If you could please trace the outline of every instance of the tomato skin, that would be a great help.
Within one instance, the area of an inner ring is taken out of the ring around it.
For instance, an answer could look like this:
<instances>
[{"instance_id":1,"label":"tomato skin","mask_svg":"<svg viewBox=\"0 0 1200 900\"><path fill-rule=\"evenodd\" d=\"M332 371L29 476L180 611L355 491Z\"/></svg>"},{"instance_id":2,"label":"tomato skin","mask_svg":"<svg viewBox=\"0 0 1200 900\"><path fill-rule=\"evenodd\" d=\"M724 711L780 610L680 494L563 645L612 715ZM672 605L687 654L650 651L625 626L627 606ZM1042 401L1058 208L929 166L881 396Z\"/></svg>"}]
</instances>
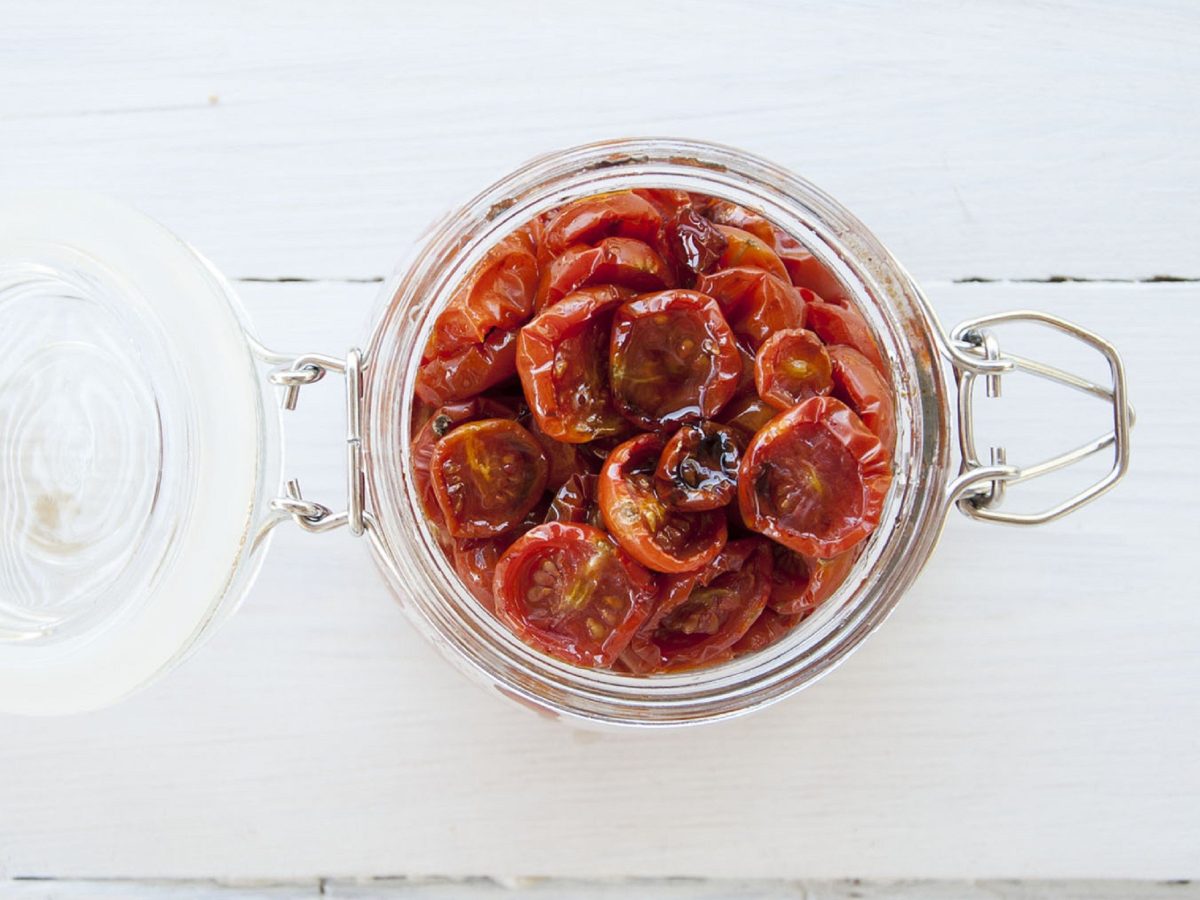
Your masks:
<instances>
[{"instance_id":1,"label":"tomato skin","mask_svg":"<svg viewBox=\"0 0 1200 900\"><path fill-rule=\"evenodd\" d=\"M558 256L574 245L583 244L590 245L608 237L624 237L637 239L651 246L659 246L662 240L663 218L656 206L633 191L622 191L580 199L562 208L546 222L541 245L551 256Z\"/></svg>"},{"instance_id":2,"label":"tomato skin","mask_svg":"<svg viewBox=\"0 0 1200 900\"><path fill-rule=\"evenodd\" d=\"M667 245L676 266L677 277L681 283L691 284L700 273L710 270L718 264L728 245L728 239L719 229L689 206L685 206L676 211L668 220L665 228Z\"/></svg>"},{"instance_id":3,"label":"tomato skin","mask_svg":"<svg viewBox=\"0 0 1200 900\"><path fill-rule=\"evenodd\" d=\"M723 269L698 276L694 289L711 297L717 301L735 333L748 341L755 352L776 330L805 327L808 300L817 300L812 293L794 288L786 281L758 268L743 266Z\"/></svg>"},{"instance_id":4,"label":"tomato skin","mask_svg":"<svg viewBox=\"0 0 1200 900\"><path fill-rule=\"evenodd\" d=\"M480 538L496 536L517 527L542 498L548 475L548 462L534 436L512 419L486 419L461 425L439 440L434 447L430 463L432 487L450 534L457 538Z\"/></svg>"},{"instance_id":5,"label":"tomato skin","mask_svg":"<svg viewBox=\"0 0 1200 900\"><path fill-rule=\"evenodd\" d=\"M735 393L741 376L741 361L734 336L713 299L693 291L678 289L644 295L620 305L614 315L610 351L611 383L614 402L619 412L629 421L647 430L666 429L676 424L714 418Z\"/></svg>"},{"instance_id":6,"label":"tomato skin","mask_svg":"<svg viewBox=\"0 0 1200 900\"><path fill-rule=\"evenodd\" d=\"M603 520L597 504L598 482L600 477L592 472L573 474L556 492L545 517L546 522L552 521L588 524L598 528L603 527Z\"/></svg>"},{"instance_id":7,"label":"tomato skin","mask_svg":"<svg viewBox=\"0 0 1200 900\"><path fill-rule=\"evenodd\" d=\"M666 443L655 472L655 488L661 500L671 508L688 511L707 511L725 506L735 497L740 456L740 450L732 429L711 422L683 425Z\"/></svg>"},{"instance_id":8,"label":"tomato skin","mask_svg":"<svg viewBox=\"0 0 1200 900\"><path fill-rule=\"evenodd\" d=\"M832 361L829 354L817 335L804 329L784 329L773 334L760 348L755 361L755 384L761 398L780 410L785 410L812 396L829 394L833 387Z\"/></svg>"},{"instance_id":9,"label":"tomato skin","mask_svg":"<svg viewBox=\"0 0 1200 900\"><path fill-rule=\"evenodd\" d=\"M747 526L808 557L829 558L845 552L864 540L878 524L891 480L890 457L879 441L846 405L831 397L813 397L774 418L752 438L743 457L739 474L739 507Z\"/></svg>"},{"instance_id":10,"label":"tomato skin","mask_svg":"<svg viewBox=\"0 0 1200 900\"><path fill-rule=\"evenodd\" d=\"M509 331L494 330L483 343L466 345L448 356L436 357L424 363L419 370L414 390L423 401L439 406L450 402L468 399L489 389L516 375L518 329Z\"/></svg>"},{"instance_id":11,"label":"tomato skin","mask_svg":"<svg viewBox=\"0 0 1200 900\"><path fill-rule=\"evenodd\" d=\"M581 443L621 432L625 424L613 403L609 382L609 339L613 314L617 307L632 296L631 292L609 285L578 290L543 310L521 330L517 345L516 368L531 410L541 431L558 442Z\"/></svg>"},{"instance_id":12,"label":"tomato skin","mask_svg":"<svg viewBox=\"0 0 1200 900\"><path fill-rule=\"evenodd\" d=\"M572 664L590 667L611 667L649 614L658 590L656 579L628 555L604 532L586 525L551 522L534 527L510 546L497 563L493 585L497 617L518 637L543 652Z\"/></svg>"},{"instance_id":13,"label":"tomato skin","mask_svg":"<svg viewBox=\"0 0 1200 900\"><path fill-rule=\"evenodd\" d=\"M704 569L675 575L665 580L658 606L634 636L621 660L636 673L679 671L715 663L729 657L731 648L750 628L764 610L770 590L771 555L768 542L758 536L730 542Z\"/></svg>"},{"instance_id":14,"label":"tomato skin","mask_svg":"<svg viewBox=\"0 0 1200 900\"><path fill-rule=\"evenodd\" d=\"M819 559L805 556L776 543L773 548L774 564L770 597L768 603L770 608L780 614L806 616L831 597L846 579L858 558L858 553L850 551L829 559Z\"/></svg>"},{"instance_id":15,"label":"tomato skin","mask_svg":"<svg viewBox=\"0 0 1200 900\"><path fill-rule=\"evenodd\" d=\"M500 557L512 541L504 536L496 538L478 538L456 539L451 550L452 561L456 572L467 588L483 607L491 612L495 610L493 587L495 569Z\"/></svg>"},{"instance_id":16,"label":"tomato skin","mask_svg":"<svg viewBox=\"0 0 1200 900\"><path fill-rule=\"evenodd\" d=\"M733 428L744 448L755 434L780 412L773 406L754 394L750 394L734 401L724 412L722 418L723 423Z\"/></svg>"},{"instance_id":17,"label":"tomato skin","mask_svg":"<svg viewBox=\"0 0 1200 900\"><path fill-rule=\"evenodd\" d=\"M654 472L665 445L662 438L652 433L643 433L620 444L610 453L600 474L598 493L599 504L606 527L623 549L644 566L657 572L674 573L696 570L712 561L725 545L727 537L726 517L720 511L686 512L668 509L658 497L654 484Z\"/></svg>"},{"instance_id":18,"label":"tomato skin","mask_svg":"<svg viewBox=\"0 0 1200 900\"><path fill-rule=\"evenodd\" d=\"M804 615L783 615L768 607L766 607L745 634L732 646L733 656L738 657L757 652L775 643L803 619Z\"/></svg>"},{"instance_id":19,"label":"tomato skin","mask_svg":"<svg viewBox=\"0 0 1200 900\"><path fill-rule=\"evenodd\" d=\"M610 237L600 241L594 246L578 245L568 249L550 262L543 272L535 300L535 307L539 311L558 302L567 295L590 285L611 284L641 292L661 290L674 285L674 276L667 262L648 244L632 238Z\"/></svg>"},{"instance_id":20,"label":"tomato skin","mask_svg":"<svg viewBox=\"0 0 1200 900\"><path fill-rule=\"evenodd\" d=\"M863 422L879 439L889 454L894 452L897 432L892 390L879 372L865 356L850 346L837 345L828 348L836 396L853 409Z\"/></svg>"},{"instance_id":21,"label":"tomato skin","mask_svg":"<svg viewBox=\"0 0 1200 900\"><path fill-rule=\"evenodd\" d=\"M811 303L808 307L808 327L818 335L826 345L845 345L856 349L864 356L882 373L886 373L888 368L865 319L857 310L828 303Z\"/></svg>"},{"instance_id":22,"label":"tomato skin","mask_svg":"<svg viewBox=\"0 0 1200 900\"><path fill-rule=\"evenodd\" d=\"M483 343L494 329L509 331L521 325L532 313L539 277L539 271L533 237L529 229L522 228L505 237L488 252L459 288L436 320L425 359L451 355L470 345Z\"/></svg>"},{"instance_id":23,"label":"tomato skin","mask_svg":"<svg viewBox=\"0 0 1200 900\"><path fill-rule=\"evenodd\" d=\"M736 267L748 267L761 269L789 284L787 269L769 244L750 232L737 228L721 225L716 225L717 230L726 238L726 246L716 264L721 269Z\"/></svg>"}]
</instances>

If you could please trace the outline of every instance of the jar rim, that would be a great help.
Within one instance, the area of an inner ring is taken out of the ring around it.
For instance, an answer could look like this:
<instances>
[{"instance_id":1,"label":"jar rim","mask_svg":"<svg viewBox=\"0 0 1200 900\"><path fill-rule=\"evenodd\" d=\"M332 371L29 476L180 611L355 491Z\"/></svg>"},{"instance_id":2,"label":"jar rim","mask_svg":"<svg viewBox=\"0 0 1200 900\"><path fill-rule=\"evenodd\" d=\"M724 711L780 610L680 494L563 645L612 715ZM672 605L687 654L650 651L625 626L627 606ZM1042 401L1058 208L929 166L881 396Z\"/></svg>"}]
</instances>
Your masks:
<instances>
[{"instance_id":1,"label":"jar rim","mask_svg":"<svg viewBox=\"0 0 1200 900\"><path fill-rule=\"evenodd\" d=\"M543 711L591 723L656 726L688 724L733 717L776 701L815 682L839 663L885 620L932 552L944 520L944 495L949 473L949 399L939 350L941 330L918 286L873 234L838 202L813 185L770 162L731 147L689 140L641 138L593 143L540 156L496 182L438 224L383 289L367 353L363 437L367 500L379 535L372 545L390 584L420 630L460 665L505 695ZM866 317L891 363L899 425L892 486L882 520L843 586L811 616L773 646L712 668L648 677L579 668L550 658L525 645L477 603L457 577L424 520L409 469L413 382L432 323L460 281L499 238L543 211L582 196L633 187L679 188L710 194L755 209L796 238L834 274Z\"/></svg>"}]
</instances>

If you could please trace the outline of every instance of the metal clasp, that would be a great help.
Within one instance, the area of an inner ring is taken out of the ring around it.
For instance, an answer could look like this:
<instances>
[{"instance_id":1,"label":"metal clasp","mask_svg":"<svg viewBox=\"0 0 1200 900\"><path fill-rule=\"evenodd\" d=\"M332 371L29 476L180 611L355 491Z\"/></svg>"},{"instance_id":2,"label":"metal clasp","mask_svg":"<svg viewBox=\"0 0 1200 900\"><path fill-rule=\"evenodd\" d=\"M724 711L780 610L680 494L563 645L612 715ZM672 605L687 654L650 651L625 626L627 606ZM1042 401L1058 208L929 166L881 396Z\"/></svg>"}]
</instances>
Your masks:
<instances>
[{"instance_id":1,"label":"metal clasp","mask_svg":"<svg viewBox=\"0 0 1200 900\"><path fill-rule=\"evenodd\" d=\"M973 518L1010 524L1031 525L1056 520L1110 490L1126 473L1130 459L1129 435L1136 416L1128 401L1124 366L1114 346L1099 336L1059 317L1035 311L1015 311L984 316L960 323L952 330L947 350L954 368L958 391L957 413L961 463L960 472L949 488L949 496L961 512ZM987 396L1000 397L1002 376L1019 371L1042 377L1106 401L1112 405L1113 430L1085 444L1031 466L1009 465L1004 447L991 447L987 464L982 461L976 445L974 413L974 383L979 376L987 378ZM1040 324L1060 331L1101 352L1111 372L1111 386L1100 385L1054 367L1001 351L997 340L987 327L1016 322ZM1012 513L999 509L1008 488L1071 465L1112 447L1114 460L1108 473L1090 486L1049 509L1034 513Z\"/></svg>"},{"instance_id":2,"label":"metal clasp","mask_svg":"<svg viewBox=\"0 0 1200 900\"><path fill-rule=\"evenodd\" d=\"M285 496L271 500L272 509L290 516L297 525L309 532L322 533L347 525L353 535L362 535L370 523L363 506L365 489L364 484L362 438L362 403L364 359L361 351L352 347L344 360L321 354L304 354L278 366L269 373L268 381L285 388L281 406L288 411L296 408L301 386L319 382L329 371L345 375L347 422L346 440L347 464L347 509L336 514L328 506L303 498L298 480L288 480ZM285 359L275 354L270 354L276 362Z\"/></svg>"}]
</instances>

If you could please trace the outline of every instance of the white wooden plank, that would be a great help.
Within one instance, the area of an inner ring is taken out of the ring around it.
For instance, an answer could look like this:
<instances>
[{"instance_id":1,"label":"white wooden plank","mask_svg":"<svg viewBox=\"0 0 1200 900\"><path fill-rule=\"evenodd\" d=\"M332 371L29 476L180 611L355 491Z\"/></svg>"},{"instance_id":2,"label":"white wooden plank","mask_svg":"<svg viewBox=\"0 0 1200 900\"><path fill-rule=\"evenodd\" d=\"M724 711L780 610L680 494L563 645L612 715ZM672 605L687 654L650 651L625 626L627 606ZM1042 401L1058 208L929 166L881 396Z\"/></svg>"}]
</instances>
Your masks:
<instances>
[{"instance_id":1,"label":"white wooden plank","mask_svg":"<svg viewBox=\"0 0 1200 900\"><path fill-rule=\"evenodd\" d=\"M1200 838L1200 614L1193 574L1200 484L1190 473L1200 426L1193 341L1200 319L1193 285L927 285L947 321L1008 306L1042 308L1076 319L1115 340L1125 354L1139 416L1132 472L1116 492L1076 516L1035 531L987 527L954 517L927 572L886 626L846 665L813 690L753 717L704 729L654 735L582 733L523 714L471 686L418 638L392 603L363 548L342 532L318 537L283 530L246 607L191 662L157 686L112 710L66 720L0 719L0 876L296 878L374 875L705 876L731 878L1181 878L1198 875ZM372 285L242 285L263 336L273 344L335 350L357 337L374 292ZM306 397L293 423L291 463L314 496L340 496L337 387ZM1034 413L1028 429L1041 430L1047 417Z\"/></svg>"},{"instance_id":2,"label":"white wooden plank","mask_svg":"<svg viewBox=\"0 0 1200 900\"><path fill-rule=\"evenodd\" d=\"M1085 276L1096 277L1200 276L1200 122L1194 97L1200 73L1200 14L1188 3L794 3L763 2L738 8L719 2L552 4L452 0L436 3L216 3L163 5L132 0L101 5L9 0L0 12L0 190L38 186L96 188L132 200L166 221L233 275L333 277L386 275L408 242L441 212L532 155L588 140L631 134L678 134L744 146L807 175L857 211L921 278Z\"/></svg>"},{"instance_id":3,"label":"white wooden plank","mask_svg":"<svg viewBox=\"0 0 1200 900\"><path fill-rule=\"evenodd\" d=\"M0 886L6 900L287 900L322 897L344 900L484 900L491 898L553 898L557 900L602 900L635 896L643 900L782 900L786 898L810 900L1042 900L1189 900L1200 895L1200 886L1193 884L1117 881L1083 881L875 882L858 880L825 882L650 880L567 881L539 879L500 883L490 879L370 879L359 882L323 881L305 885L227 885L209 882L53 881L9 882Z\"/></svg>"}]
</instances>

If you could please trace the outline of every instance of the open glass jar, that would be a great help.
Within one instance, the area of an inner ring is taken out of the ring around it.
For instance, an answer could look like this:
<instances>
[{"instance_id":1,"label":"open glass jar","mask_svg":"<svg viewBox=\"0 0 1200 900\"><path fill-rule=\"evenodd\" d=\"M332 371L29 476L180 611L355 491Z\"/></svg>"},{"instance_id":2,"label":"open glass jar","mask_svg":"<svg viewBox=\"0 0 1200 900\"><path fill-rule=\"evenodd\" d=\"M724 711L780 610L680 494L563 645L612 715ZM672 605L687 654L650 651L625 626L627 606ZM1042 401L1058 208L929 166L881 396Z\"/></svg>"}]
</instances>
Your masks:
<instances>
[{"instance_id":1,"label":"open glass jar","mask_svg":"<svg viewBox=\"0 0 1200 900\"><path fill-rule=\"evenodd\" d=\"M160 466L153 490L142 484L137 536L118 551L117 578L78 599L78 634L47 613L60 605L61 585L45 575L48 545L58 571L75 550L59 520L44 515L43 468L5 468L0 498L17 512L12 556L24 593L0 607L0 711L51 712L98 706L134 689L179 659L243 596L273 526L288 519L313 532L343 527L367 537L387 579L415 624L460 667L506 696L549 713L587 722L653 726L711 721L753 710L810 684L837 664L885 619L930 556L951 506L980 519L1032 525L1061 516L1111 488L1127 469L1132 418L1120 358L1107 341L1052 316L1025 312L982 317L945 333L918 286L871 233L832 198L778 167L734 149L694 142L651 139L600 143L538 158L495 184L437 225L382 291L380 311L364 351L286 357L263 350L248 336L230 289L198 255L141 217L76 200L21 204L0 213L0 316L29 307L29 296L71 296L61 279L76 280L88 304L114 309L113 334L134 328L137 376L151 414L119 436L118 444L151 434L145 453ZM841 284L847 297L864 313L890 367L897 409L894 478L880 523L839 591L775 645L712 668L646 678L569 666L529 648L484 610L460 582L423 517L409 461L413 387L433 322L464 277L498 240L537 214L583 196L640 186L706 193L755 210L800 241ZM1091 442L1033 466L1011 466L997 448L985 465L975 445L972 411L978 377L993 391L1003 375L1020 369L1093 395L1112 404L1112 430ZM276 416L268 393L275 384L289 409L300 390L332 371L346 376L348 501L342 513L302 497L294 482L282 490ZM1107 360L1112 382L1106 386L1001 351L988 326L1017 320L1046 325L1088 344ZM1002 506L1006 488L1103 451L1112 453L1112 467L1090 487L1039 513L1011 513ZM224 390L237 420L228 437L215 431L224 413L186 377L197 353L215 348L235 362ZM190 296L222 330L197 340L197 322L178 322L158 298L169 286L153 277L158 268L189 284ZM93 437L69 463L71 485L124 485ZM201 497L223 511L226 542L165 540L137 558L146 536L179 535L199 525ZM46 457L45 426L18 433L13 453L20 458ZM172 594L164 584L203 568L209 575ZM210 448L241 460L221 463L180 450ZM24 348L32 360L54 341L47 337ZM182 499L152 522L172 490ZM156 610L163 622L137 625L146 610ZM126 385L105 387L114 402L127 395ZM0 391L17 376L0 366ZM124 225L101 235L110 214ZM132 653L139 665L118 664Z\"/></svg>"}]
</instances>

